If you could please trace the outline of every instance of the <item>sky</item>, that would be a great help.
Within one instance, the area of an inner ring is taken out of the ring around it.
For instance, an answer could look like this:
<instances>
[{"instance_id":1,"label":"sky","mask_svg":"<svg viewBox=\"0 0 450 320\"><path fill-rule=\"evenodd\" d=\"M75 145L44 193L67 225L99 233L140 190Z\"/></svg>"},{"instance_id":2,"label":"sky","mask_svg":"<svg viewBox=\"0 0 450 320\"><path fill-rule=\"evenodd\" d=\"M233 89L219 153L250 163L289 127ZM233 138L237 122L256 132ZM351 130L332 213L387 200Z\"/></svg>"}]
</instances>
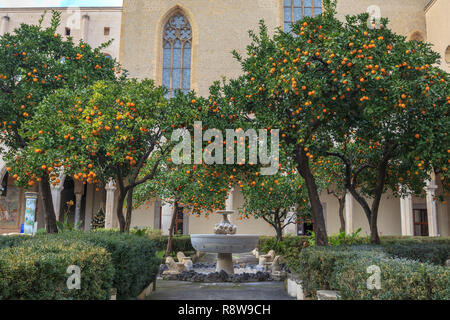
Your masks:
<instances>
[{"instance_id":1,"label":"sky","mask_svg":"<svg viewBox=\"0 0 450 320\"><path fill-rule=\"evenodd\" d=\"M67 7L71 6L82 7L111 6L122 6L122 0L0 0L0 8L28 7Z\"/></svg>"}]
</instances>

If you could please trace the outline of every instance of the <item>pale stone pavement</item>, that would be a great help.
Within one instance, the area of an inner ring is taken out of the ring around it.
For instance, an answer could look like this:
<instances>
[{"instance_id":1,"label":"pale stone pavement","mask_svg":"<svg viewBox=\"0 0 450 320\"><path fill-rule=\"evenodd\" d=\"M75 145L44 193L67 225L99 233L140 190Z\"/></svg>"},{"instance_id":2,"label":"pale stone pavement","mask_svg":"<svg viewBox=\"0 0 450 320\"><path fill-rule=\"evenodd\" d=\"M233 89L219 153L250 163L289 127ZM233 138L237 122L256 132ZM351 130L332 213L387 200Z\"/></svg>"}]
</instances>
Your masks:
<instances>
[{"instance_id":1,"label":"pale stone pavement","mask_svg":"<svg viewBox=\"0 0 450 320\"><path fill-rule=\"evenodd\" d=\"M146 298L149 300L296 300L288 295L284 288L284 282L265 282L243 283L195 283L180 281L173 281L157 280L156 287L156 291Z\"/></svg>"}]
</instances>

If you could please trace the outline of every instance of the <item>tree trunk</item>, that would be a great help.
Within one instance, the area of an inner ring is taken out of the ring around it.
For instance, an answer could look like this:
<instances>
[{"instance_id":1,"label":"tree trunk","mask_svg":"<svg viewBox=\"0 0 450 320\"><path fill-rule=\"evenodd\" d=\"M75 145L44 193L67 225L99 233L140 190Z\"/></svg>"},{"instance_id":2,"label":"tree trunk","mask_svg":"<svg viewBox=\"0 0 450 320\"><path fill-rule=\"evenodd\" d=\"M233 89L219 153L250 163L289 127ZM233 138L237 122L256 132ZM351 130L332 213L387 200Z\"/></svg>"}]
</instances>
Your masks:
<instances>
[{"instance_id":1,"label":"tree trunk","mask_svg":"<svg viewBox=\"0 0 450 320\"><path fill-rule=\"evenodd\" d=\"M125 194L121 191L120 190L118 200L117 209L116 213L118 218L120 228L120 232L125 232L125 226L126 224L125 219L123 215L123 206L126 194L125 192Z\"/></svg>"},{"instance_id":2,"label":"tree trunk","mask_svg":"<svg viewBox=\"0 0 450 320\"><path fill-rule=\"evenodd\" d=\"M52 200L51 190L50 189L49 178L46 173L42 178L41 182L39 184L39 191L43 205L46 224L46 229L47 233L58 233L58 230L56 222L56 217Z\"/></svg>"},{"instance_id":3,"label":"tree trunk","mask_svg":"<svg viewBox=\"0 0 450 320\"><path fill-rule=\"evenodd\" d=\"M340 230L341 232L345 231L345 218L344 214L345 204L345 196L341 198L338 198L339 202L339 212L340 226Z\"/></svg>"},{"instance_id":4,"label":"tree trunk","mask_svg":"<svg viewBox=\"0 0 450 320\"><path fill-rule=\"evenodd\" d=\"M371 218L370 224L371 236L371 243L374 244L380 244L380 239L378 234L377 221L377 211L376 213L372 213Z\"/></svg>"},{"instance_id":5,"label":"tree trunk","mask_svg":"<svg viewBox=\"0 0 450 320\"><path fill-rule=\"evenodd\" d=\"M130 230L132 214L133 198L133 190L135 189L131 188L133 189L128 190L127 197L127 201L125 227L125 232L129 232Z\"/></svg>"},{"instance_id":6,"label":"tree trunk","mask_svg":"<svg viewBox=\"0 0 450 320\"><path fill-rule=\"evenodd\" d=\"M176 217L178 209L178 203L175 199L174 206L171 222L169 229L169 234L167 246L165 256L168 257L172 251L172 242L175 226Z\"/></svg>"},{"instance_id":7,"label":"tree trunk","mask_svg":"<svg viewBox=\"0 0 450 320\"><path fill-rule=\"evenodd\" d=\"M327 246L328 242L324 218L323 213L323 208L320 201L317 185L314 177L311 171L309 164L309 159L306 155L306 153L299 145L300 150L296 150L296 157L297 167L300 174L304 178L312 211L312 217L313 227L315 234L315 241L317 246Z\"/></svg>"},{"instance_id":8,"label":"tree trunk","mask_svg":"<svg viewBox=\"0 0 450 320\"><path fill-rule=\"evenodd\" d=\"M282 227L279 225L277 225L276 228L276 235L277 241L281 241L283 240L283 236Z\"/></svg>"}]
</instances>

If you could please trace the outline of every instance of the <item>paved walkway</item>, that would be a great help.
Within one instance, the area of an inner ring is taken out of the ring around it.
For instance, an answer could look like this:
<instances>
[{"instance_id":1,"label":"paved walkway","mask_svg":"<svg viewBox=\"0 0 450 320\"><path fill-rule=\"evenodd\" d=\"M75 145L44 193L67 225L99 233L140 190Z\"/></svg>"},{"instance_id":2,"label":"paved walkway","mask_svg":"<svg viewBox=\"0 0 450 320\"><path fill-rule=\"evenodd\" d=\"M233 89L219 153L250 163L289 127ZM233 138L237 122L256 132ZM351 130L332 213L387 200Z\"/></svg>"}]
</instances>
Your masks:
<instances>
[{"instance_id":1,"label":"paved walkway","mask_svg":"<svg viewBox=\"0 0 450 320\"><path fill-rule=\"evenodd\" d=\"M179 281L175 281L157 280L156 287L156 291L146 298L149 300L296 300L289 296L284 289L284 282L266 282L244 283L195 283Z\"/></svg>"}]
</instances>

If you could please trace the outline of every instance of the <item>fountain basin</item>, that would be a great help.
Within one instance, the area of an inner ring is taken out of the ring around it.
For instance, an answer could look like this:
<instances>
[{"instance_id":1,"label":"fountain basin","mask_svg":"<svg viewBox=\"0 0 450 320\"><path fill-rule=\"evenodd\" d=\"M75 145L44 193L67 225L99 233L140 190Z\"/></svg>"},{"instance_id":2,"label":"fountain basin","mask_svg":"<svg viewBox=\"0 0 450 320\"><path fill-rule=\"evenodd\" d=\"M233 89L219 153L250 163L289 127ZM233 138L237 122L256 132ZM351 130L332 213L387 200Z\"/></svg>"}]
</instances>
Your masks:
<instances>
[{"instance_id":1,"label":"fountain basin","mask_svg":"<svg viewBox=\"0 0 450 320\"><path fill-rule=\"evenodd\" d=\"M256 248L258 244L259 235L231 234L191 234L191 240L192 244L195 250L202 252L211 253L243 253L250 252Z\"/></svg>"}]
</instances>

